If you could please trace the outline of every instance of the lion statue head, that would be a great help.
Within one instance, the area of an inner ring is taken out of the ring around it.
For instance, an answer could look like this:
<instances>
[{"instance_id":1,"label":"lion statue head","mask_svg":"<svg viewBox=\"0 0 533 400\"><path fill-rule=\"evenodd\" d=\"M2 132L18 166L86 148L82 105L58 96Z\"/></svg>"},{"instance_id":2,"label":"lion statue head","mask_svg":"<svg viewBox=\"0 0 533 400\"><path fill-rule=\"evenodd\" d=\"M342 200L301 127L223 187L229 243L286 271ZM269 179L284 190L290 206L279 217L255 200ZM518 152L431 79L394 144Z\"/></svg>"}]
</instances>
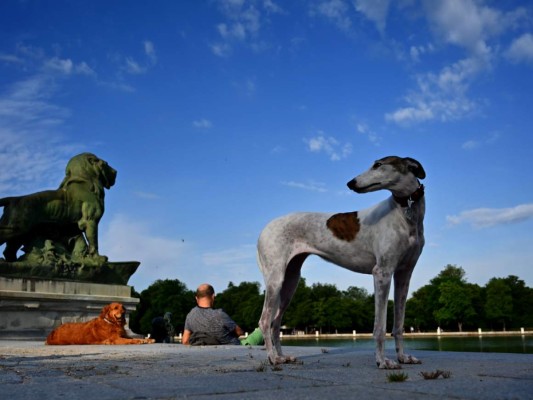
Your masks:
<instances>
[{"instance_id":1,"label":"lion statue head","mask_svg":"<svg viewBox=\"0 0 533 400\"><path fill-rule=\"evenodd\" d=\"M115 184L117 173L108 163L91 153L82 153L71 158L66 167L65 172L65 177L59 187L60 189L68 187L72 182L99 182L104 188L108 189ZM93 189L98 192L98 187Z\"/></svg>"}]
</instances>

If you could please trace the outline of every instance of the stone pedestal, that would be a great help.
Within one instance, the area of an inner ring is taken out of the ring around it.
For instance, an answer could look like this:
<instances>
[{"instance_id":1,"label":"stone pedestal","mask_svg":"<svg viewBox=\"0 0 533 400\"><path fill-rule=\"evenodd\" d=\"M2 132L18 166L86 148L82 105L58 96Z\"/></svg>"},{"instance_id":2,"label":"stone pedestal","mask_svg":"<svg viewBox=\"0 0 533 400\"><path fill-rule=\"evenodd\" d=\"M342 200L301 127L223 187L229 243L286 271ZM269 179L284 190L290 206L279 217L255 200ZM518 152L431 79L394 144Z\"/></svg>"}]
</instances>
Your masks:
<instances>
[{"instance_id":1,"label":"stone pedestal","mask_svg":"<svg viewBox=\"0 0 533 400\"><path fill-rule=\"evenodd\" d=\"M126 285L107 284L32 278L13 278L0 276L0 339L45 340L46 336L56 327L63 323L70 322L83 322L97 317L105 305L114 302L122 303L128 312L134 311L140 299L131 297L131 287Z\"/></svg>"}]
</instances>

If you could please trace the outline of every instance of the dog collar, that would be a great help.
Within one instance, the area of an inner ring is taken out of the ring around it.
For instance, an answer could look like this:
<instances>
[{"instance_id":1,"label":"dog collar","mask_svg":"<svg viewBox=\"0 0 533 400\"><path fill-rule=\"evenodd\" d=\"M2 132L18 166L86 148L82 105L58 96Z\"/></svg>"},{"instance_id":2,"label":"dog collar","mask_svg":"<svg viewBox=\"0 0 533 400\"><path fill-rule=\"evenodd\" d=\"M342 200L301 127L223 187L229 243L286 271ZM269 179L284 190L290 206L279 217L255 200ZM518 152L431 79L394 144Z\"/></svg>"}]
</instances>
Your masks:
<instances>
[{"instance_id":1,"label":"dog collar","mask_svg":"<svg viewBox=\"0 0 533 400\"><path fill-rule=\"evenodd\" d=\"M114 325L114 323L108 319L106 318L104 318L104 321L110 324Z\"/></svg>"},{"instance_id":2,"label":"dog collar","mask_svg":"<svg viewBox=\"0 0 533 400\"><path fill-rule=\"evenodd\" d=\"M413 203L419 201L424 195L424 185L422 184L421 183L417 190L410 195L411 196L403 197L393 196L394 200L402 207L408 207L410 208Z\"/></svg>"}]
</instances>

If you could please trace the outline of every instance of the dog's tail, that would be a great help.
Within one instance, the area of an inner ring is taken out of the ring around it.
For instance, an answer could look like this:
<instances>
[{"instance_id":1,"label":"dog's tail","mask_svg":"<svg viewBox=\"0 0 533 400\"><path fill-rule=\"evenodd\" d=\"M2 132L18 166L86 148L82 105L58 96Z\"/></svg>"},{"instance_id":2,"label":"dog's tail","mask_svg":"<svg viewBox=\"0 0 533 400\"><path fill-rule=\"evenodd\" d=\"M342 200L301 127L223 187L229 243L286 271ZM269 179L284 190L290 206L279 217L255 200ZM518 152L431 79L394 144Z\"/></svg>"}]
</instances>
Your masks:
<instances>
[{"instance_id":1,"label":"dog's tail","mask_svg":"<svg viewBox=\"0 0 533 400\"><path fill-rule=\"evenodd\" d=\"M58 337L58 334L57 329L59 328L55 328L47 337L45 343L47 345L55 345L62 344Z\"/></svg>"}]
</instances>

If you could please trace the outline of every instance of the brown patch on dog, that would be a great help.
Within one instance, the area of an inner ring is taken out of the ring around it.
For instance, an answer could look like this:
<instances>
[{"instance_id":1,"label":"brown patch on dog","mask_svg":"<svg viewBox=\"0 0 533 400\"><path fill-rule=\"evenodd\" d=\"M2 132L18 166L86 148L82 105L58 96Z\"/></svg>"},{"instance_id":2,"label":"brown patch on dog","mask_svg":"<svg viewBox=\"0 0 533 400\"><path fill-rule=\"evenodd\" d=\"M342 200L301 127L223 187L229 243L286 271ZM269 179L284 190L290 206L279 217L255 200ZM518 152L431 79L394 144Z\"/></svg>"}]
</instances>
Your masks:
<instances>
[{"instance_id":1,"label":"brown patch on dog","mask_svg":"<svg viewBox=\"0 0 533 400\"><path fill-rule=\"evenodd\" d=\"M328 229L332 232L334 236L341 240L350 241L354 240L356 236L360 229L360 226L357 212L350 212L348 213L339 213L332 216L328 219L327 224Z\"/></svg>"}]
</instances>

